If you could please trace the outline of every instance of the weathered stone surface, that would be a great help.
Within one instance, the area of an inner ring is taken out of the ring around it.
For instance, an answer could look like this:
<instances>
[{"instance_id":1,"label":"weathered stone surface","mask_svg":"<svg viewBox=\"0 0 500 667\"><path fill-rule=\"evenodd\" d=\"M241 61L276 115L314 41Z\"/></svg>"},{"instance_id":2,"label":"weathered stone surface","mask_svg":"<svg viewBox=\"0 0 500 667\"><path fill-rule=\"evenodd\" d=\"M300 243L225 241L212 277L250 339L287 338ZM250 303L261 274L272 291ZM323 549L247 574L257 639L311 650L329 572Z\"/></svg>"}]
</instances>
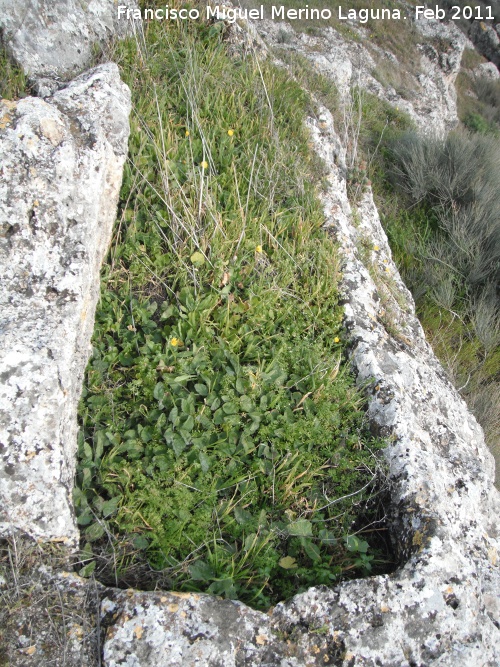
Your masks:
<instances>
[{"instance_id":1,"label":"weathered stone surface","mask_svg":"<svg viewBox=\"0 0 500 667\"><path fill-rule=\"evenodd\" d=\"M473 21L470 28L469 35L477 50L491 62L495 64L497 67L500 66L500 38L496 30L490 25L482 21Z\"/></svg>"},{"instance_id":2,"label":"weathered stone surface","mask_svg":"<svg viewBox=\"0 0 500 667\"><path fill-rule=\"evenodd\" d=\"M122 37L133 32L134 26L133 22L118 18L117 2L113 0L93 0L83 3L77 0L0 0L0 29L3 35L3 40L10 54L29 77L39 95L45 97L88 67L92 60L94 44L102 45L114 37ZM136 7L135 0L120 0L120 4L129 7Z\"/></svg>"},{"instance_id":3,"label":"weathered stone surface","mask_svg":"<svg viewBox=\"0 0 500 667\"><path fill-rule=\"evenodd\" d=\"M71 498L75 465L77 421L76 412L93 329L95 305L99 294L99 269L109 243L126 154L129 130L130 92L121 81L116 65L108 64L91 70L46 101L35 97L0 104L0 278L2 285L0 296L0 478L1 533L19 529L37 538L78 540L78 532L74 522Z\"/></svg>"},{"instance_id":4,"label":"weathered stone surface","mask_svg":"<svg viewBox=\"0 0 500 667\"><path fill-rule=\"evenodd\" d=\"M435 20L422 20L415 23L416 28L422 35L422 45L419 52L419 63L411 62L411 68L399 62L395 55L371 43L368 49L366 43L370 41L367 33L355 26L349 26L359 32L360 41L348 40L332 28L323 29L312 35L294 32L288 24L266 21L258 21L257 28L260 34L273 48L297 52L309 60L315 70L334 81L344 102L349 101L351 87L358 86L377 96L410 116L422 134L444 135L458 124L458 120L454 82L459 71L461 58L465 46L472 45L460 30L452 24L444 24ZM380 63L385 69L393 72L394 86L380 83L375 76ZM448 45L445 51L439 51L428 42L439 39Z\"/></svg>"},{"instance_id":5,"label":"weathered stone surface","mask_svg":"<svg viewBox=\"0 0 500 667\"><path fill-rule=\"evenodd\" d=\"M328 226L339 240L344 258L343 280L346 309L346 327L352 339L351 357L360 385L368 385L369 414L372 427L391 441L385 453L390 468L391 500L387 513L401 566L394 574L347 582L332 589L314 588L286 603L280 603L266 615L249 610L241 604L193 594L177 595L156 593L110 592L102 606L103 617L110 623L104 649L104 664L111 667L190 665L279 665L283 667L330 664L345 667L438 667L494 667L500 663L500 576L498 560L500 545L497 522L500 509L500 496L493 484L494 465L481 430L450 382L426 341L410 295L397 271L369 189L363 194L354 223L346 189L345 149L335 132L331 114L324 108L317 119L309 119L312 141L329 169L329 187L323 199Z\"/></svg>"},{"instance_id":6,"label":"weathered stone surface","mask_svg":"<svg viewBox=\"0 0 500 667\"><path fill-rule=\"evenodd\" d=\"M492 80L496 80L500 78L500 72L496 66L490 62L486 62L488 63L483 63L477 66L472 72L477 78L483 78Z\"/></svg>"}]
</instances>

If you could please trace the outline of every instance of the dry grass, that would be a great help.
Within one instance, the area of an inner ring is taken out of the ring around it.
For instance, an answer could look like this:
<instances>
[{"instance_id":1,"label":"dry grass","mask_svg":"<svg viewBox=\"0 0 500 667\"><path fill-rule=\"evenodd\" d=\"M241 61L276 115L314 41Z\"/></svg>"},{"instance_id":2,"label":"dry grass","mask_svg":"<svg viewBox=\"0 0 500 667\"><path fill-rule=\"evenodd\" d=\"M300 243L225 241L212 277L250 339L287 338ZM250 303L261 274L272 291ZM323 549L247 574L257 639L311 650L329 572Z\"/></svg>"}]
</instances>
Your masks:
<instances>
[{"instance_id":1,"label":"dry grass","mask_svg":"<svg viewBox=\"0 0 500 667\"><path fill-rule=\"evenodd\" d=\"M93 580L82 580L69 573L73 567L67 553L62 546L55 544L40 544L24 538L12 538L0 541L0 667L50 667L97 667L101 664L100 655L99 607L100 597L99 588Z\"/></svg>"}]
</instances>

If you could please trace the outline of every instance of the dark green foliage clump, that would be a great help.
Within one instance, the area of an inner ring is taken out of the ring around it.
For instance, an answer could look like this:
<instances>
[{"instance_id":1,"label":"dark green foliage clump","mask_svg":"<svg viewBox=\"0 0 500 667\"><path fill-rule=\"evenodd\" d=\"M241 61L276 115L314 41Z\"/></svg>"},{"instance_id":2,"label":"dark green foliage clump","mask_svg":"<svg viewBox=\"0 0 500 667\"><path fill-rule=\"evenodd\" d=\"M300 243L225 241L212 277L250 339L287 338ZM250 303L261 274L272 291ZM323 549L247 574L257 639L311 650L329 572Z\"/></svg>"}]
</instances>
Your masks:
<instances>
[{"instance_id":1,"label":"dark green foliage clump","mask_svg":"<svg viewBox=\"0 0 500 667\"><path fill-rule=\"evenodd\" d=\"M303 120L310 101L306 93L268 63L227 58L220 25L163 26L154 22L148 26L145 43L118 45L117 57L133 95L135 112L118 222L104 280L81 408L80 459L75 501L84 538L85 575L95 568L94 554L105 550L112 533L128 544L127 556L119 557L124 569L141 558L161 573L163 584L178 590L202 590L237 598L263 608L309 585L333 582L344 572L370 572L376 553L359 531L377 516L367 503L380 477L375 450L382 445L368 434L363 417L363 402L343 362L342 317L338 294L339 264L335 244L321 228L323 218L315 187L322 168L311 155Z\"/></svg>"}]
</instances>

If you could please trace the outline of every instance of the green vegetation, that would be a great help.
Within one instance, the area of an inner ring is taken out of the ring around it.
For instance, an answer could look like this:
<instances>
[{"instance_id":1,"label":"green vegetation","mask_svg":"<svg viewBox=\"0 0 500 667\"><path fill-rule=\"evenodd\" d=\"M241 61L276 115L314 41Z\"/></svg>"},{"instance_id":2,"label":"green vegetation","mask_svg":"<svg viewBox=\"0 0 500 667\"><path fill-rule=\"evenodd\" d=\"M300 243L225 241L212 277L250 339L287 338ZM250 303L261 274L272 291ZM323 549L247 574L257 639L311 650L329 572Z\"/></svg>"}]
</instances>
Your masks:
<instances>
[{"instance_id":1,"label":"green vegetation","mask_svg":"<svg viewBox=\"0 0 500 667\"><path fill-rule=\"evenodd\" d=\"M497 289L500 275L500 198L497 185L500 174L500 142L489 137L457 130L442 141L406 135L392 146L393 172L398 183L396 198L400 199L396 208L394 199L386 209L385 223L406 281L416 298L419 315L432 345L484 428L487 439L494 452L500 435L499 393L500 341L500 313Z\"/></svg>"},{"instance_id":2,"label":"green vegetation","mask_svg":"<svg viewBox=\"0 0 500 667\"><path fill-rule=\"evenodd\" d=\"M343 363L342 312L338 302L339 261L334 243L321 228L323 219L314 184L322 176L322 166L311 155L303 119L311 101L302 89L268 62L229 59L219 25L167 26L155 22L147 25L144 43L119 44L115 55L135 100L129 154L121 197L121 210L104 275L93 344L80 411L79 467L75 501L84 542L82 574L96 573L114 550L117 583L129 583L128 573L147 560L149 581L176 589L214 592L264 608L313 584L329 584L344 573L369 573L377 555L364 528L378 518L372 497L380 480L376 451L382 444L368 434L363 416L363 400Z\"/></svg>"},{"instance_id":3,"label":"green vegetation","mask_svg":"<svg viewBox=\"0 0 500 667\"><path fill-rule=\"evenodd\" d=\"M467 70L463 70L458 74L457 83L458 113L463 125L473 132L500 136L500 81L475 76Z\"/></svg>"},{"instance_id":4,"label":"green vegetation","mask_svg":"<svg viewBox=\"0 0 500 667\"><path fill-rule=\"evenodd\" d=\"M25 76L21 69L12 63L2 45L0 45L0 98L10 100L14 100L29 94L29 87Z\"/></svg>"},{"instance_id":5,"label":"green vegetation","mask_svg":"<svg viewBox=\"0 0 500 667\"><path fill-rule=\"evenodd\" d=\"M297 52L284 50L277 48L276 53L277 57L285 64L289 72L298 85L313 95L316 101L329 109L337 115L340 114L340 106L338 90L331 80L320 74L311 66L311 62L304 56ZM318 111L312 103L307 109L308 113L314 114Z\"/></svg>"},{"instance_id":6,"label":"green vegetation","mask_svg":"<svg viewBox=\"0 0 500 667\"><path fill-rule=\"evenodd\" d=\"M462 130L451 133L443 140L419 137L412 131L410 122L395 110L391 111L378 99L364 93L359 97L362 114L359 135L355 142L358 151L352 174L358 174L361 164L372 182L377 205L400 271L416 302L417 312L432 346L484 429L487 441L497 458L500 432L500 383L498 373L500 365L500 317L498 297L500 245L500 198L497 185L500 177L500 142L496 138ZM358 177L350 189L353 202L360 193Z\"/></svg>"}]
</instances>

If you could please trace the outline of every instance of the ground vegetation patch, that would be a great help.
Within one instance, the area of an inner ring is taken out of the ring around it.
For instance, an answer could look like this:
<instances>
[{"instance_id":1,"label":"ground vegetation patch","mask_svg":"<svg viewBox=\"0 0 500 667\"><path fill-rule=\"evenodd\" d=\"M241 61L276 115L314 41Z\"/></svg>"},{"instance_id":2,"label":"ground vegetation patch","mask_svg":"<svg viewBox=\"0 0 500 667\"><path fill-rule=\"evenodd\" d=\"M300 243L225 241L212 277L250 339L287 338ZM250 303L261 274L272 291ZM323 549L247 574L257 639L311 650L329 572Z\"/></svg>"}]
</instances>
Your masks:
<instances>
[{"instance_id":1,"label":"ground vegetation patch","mask_svg":"<svg viewBox=\"0 0 500 667\"><path fill-rule=\"evenodd\" d=\"M378 568L385 540L379 491L384 476L377 452L384 443L371 436L364 418L364 401L346 365L339 294L340 266L334 241L322 230L323 217L316 184L321 182L322 165L310 150L304 119L311 102L307 93L267 61L227 58L223 23L168 27L151 22L141 38L118 45L115 56L134 97L130 157L125 171L118 222L103 279L90 362L80 408L79 466L75 500L83 540L84 576L94 572L111 583L211 592L264 608L313 584L330 584L343 575L368 573Z\"/></svg>"}]
</instances>

